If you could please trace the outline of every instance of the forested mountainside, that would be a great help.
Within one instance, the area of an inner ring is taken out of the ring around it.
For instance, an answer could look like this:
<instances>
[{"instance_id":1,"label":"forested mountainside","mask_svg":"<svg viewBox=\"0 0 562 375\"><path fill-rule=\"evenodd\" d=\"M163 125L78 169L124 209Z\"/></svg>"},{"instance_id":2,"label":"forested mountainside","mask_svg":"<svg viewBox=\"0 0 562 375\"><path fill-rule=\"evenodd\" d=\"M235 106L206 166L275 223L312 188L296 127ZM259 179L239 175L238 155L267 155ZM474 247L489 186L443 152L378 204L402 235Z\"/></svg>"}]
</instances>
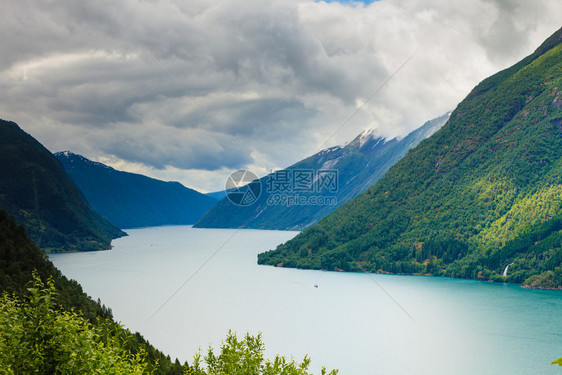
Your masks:
<instances>
[{"instance_id":1,"label":"forested mountainside","mask_svg":"<svg viewBox=\"0 0 562 375\"><path fill-rule=\"evenodd\" d=\"M425 274L519 282L538 287L562 287L562 28L545 41L534 53L513 66L485 79L457 106L446 125L403 158L376 184L359 196L276 250L260 254L258 263L292 267L335 270ZM502 276L508 265L507 276Z\"/></svg>"},{"instance_id":2,"label":"forested mountainside","mask_svg":"<svg viewBox=\"0 0 562 375\"><path fill-rule=\"evenodd\" d=\"M77 251L109 249L111 240L125 234L93 210L88 203L79 189L67 174L59 161L42 145L13 122L0 120L0 209L4 209L14 216L18 224L23 224L31 239L45 251Z\"/></svg>"}]
</instances>

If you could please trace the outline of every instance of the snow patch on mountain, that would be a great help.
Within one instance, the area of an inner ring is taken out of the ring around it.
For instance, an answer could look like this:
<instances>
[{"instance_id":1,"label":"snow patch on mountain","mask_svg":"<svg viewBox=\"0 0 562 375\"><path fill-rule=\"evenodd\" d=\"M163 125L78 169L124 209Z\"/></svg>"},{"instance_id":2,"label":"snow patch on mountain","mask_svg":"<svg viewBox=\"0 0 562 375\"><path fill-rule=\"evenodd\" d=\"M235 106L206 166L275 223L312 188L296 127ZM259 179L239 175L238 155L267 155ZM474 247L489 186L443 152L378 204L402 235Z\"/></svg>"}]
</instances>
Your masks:
<instances>
[{"instance_id":1,"label":"snow patch on mountain","mask_svg":"<svg viewBox=\"0 0 562 375\"><path fill-rule=\"evenodd\" d=\"M360 149L361 148L368 142L373 138L375 137L375 135L376 129L370 129L363 131L360 135L358 140L359 144Z\"/></svg>"}]
</instances>

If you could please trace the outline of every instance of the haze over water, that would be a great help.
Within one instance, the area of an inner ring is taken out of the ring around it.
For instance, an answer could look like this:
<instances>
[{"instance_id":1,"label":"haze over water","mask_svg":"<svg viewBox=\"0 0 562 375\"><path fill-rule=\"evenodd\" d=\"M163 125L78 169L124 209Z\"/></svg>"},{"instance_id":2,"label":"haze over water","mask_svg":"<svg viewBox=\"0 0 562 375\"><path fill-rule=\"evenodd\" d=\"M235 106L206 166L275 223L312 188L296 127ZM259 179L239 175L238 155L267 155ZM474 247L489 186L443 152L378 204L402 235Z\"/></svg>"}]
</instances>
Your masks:
<instances>
[{"instance_id":1,"label":"haze over water","mask_svg":"<svg viewBox=\"0 0 562 375\"><path fill-rule=\"evenodd\" d=\"M340 374L559 374L559 368L549 363L562 356L562 291L526 290L514 285L444 278L361 274L285 269L256 265L256 255L292 238L298 232L221 229L195 229L188 226L177 226L126 230L130 236L113 241L112 251L51 255L50 259L66 276L77 280L88 294L112 308L115 318L134 331L138 331L156 347L172 357L190 361L200 346L204 351L211 342L217 348L230 328L241 334L262 332L268 355L278 354L293 355L299 361L306 354L310 354L315 374L321 365L340 369ZM201 270L185 283L202 266Z\"/></svg>"}]
</instances>

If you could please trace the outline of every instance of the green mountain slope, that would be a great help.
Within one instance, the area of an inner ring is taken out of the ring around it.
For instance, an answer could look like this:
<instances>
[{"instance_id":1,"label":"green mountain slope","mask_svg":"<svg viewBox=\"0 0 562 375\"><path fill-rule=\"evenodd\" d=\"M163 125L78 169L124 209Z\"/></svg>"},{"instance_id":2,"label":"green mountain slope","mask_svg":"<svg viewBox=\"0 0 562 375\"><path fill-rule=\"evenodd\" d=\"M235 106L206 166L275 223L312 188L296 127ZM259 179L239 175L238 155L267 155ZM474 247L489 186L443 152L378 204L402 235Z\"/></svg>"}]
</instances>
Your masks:
<instances>
[{"instance_id":1,"label":"green mountain slope","mask_svg":"<svg viewBox=\"0 0 562 375\"><path fill-rule=\"evenodd\" d=\"M22 130L13 122L0 120L0 209L4 209L14 216L19 224L23 224L31 239L46 251L75 251L108 249L112 239L125 234L103 218L90 207L80 191L66 173L58 160L36 140Z\"/></svg>"},{"instance_id":2,"label":"green mountain slope","mask_svg":"<svg viewBox=\"0 0 562 375\"><path fill-rule=\"evenodd\" d=\"M457 277L525 282L534 286L562 287L562 28L542 44L534 53L517 64L484 80L458 106L444 127L413 150L399 162L374 186L289 242L259 256L259 263L295 267L441 275ZM507 277L501 276L509 264Z\"/></svg>"},{"instance_id":3,"label":"green mountain slope","mask_svg":"<svg viewBox=\"0 0 562 375\"><path fill-rule=\"evenodd\" d=\"M119 171L100 163L91 161L79 155L67 151L55 153L55 157L62 163L67 172L84 194L88 201L95 210L112 223L121 228L129 228L164 225L185 225L194 223L218 201L215 199L188 188L177 182L167 182L154 179L143 175Z\"/></svg>"},{"instance_id":4,"label":"green mountain slope","mask_svg":"<svg viewBox=\"0 0 562 375\"><path fill-rule=\"evenodd\" d=\"M220 228L255 228L259 229L300 230L309 227L341 205L360 194L382 177L391 166L399 160L412 148L439 129L448 119L449 113L427 122L402 139L387 139L374 136L372 131L363 132L345 147L338 146L323 150L285 169L260 179L261 193L256 201L246 206L235 205L226 197L211 209L196 223L195 227ZM305 176L309 173L311 185L316 171L334 170L338 185L333 189L312 189L308 191L294 188L293 179L300 173ZM289 176L291 186L284 190L272 188L272 183L279 182L283 176ZM295 202L299 204L290 204L291 199Z\"/></svg>"}]
</instances>

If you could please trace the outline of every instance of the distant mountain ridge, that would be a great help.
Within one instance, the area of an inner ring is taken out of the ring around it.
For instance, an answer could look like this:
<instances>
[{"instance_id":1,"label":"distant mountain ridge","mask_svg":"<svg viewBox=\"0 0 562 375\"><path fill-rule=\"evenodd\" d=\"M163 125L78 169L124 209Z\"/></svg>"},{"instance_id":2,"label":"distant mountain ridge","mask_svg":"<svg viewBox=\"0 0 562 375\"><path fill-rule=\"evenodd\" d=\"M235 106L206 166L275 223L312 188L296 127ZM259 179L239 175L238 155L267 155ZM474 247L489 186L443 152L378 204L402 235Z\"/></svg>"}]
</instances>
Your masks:
<instances>
[{"instance_id":1,"label":"distant mountain ridge","mask_svg":"<svg viewBox=\"0 0 562 375\"><path fill-rule=\"evenodd\" d=\"M439 129L447 121L450 112L422 125L402 139L394 138L389 140L376 136L373 130L365 131L344 147L336 146L323 150L285 169L260 179L262 189L258 199L253 204L246 206L236 205L227 198L222 199L197 222L195 226L203 228L245 228L291 230L301 230L310 226L335 209L364 191L384 175L387 170L413 147ZM335 191L290 191L280 192L267 189L274 178L287 174L301 172L314 174L324 170L336 170L338 185ZM280 199L299 199L301 203L292 205L282 203ZM328 204L310 204L318 202Z\"/></svg>"},{"instance_id":2,"label":"distant mountain ridge","mask_svg":"<svg viewBox=\"0 0 562 375\"><path fill-rule=\"evenodd\" d=\"M324 218L320 222L274 250L259 255L258 263L290 267L336 270L423 274L523 283L533 287L562 288L562 28L549 38L532 54L515 65L484 80L457 106L447 124L394 165L383 178L365 192Z\"/></svg>"},{"instance_id":3,"label":"distant mountain ridge","mask_svg":"<svg viewBox=\"0 0 562 375\"><path fill-rule=\"evenodd\" d=\"M76 251L109 249L111 240L125 234L94 211L87 202L82 193L67 174L61 164L49 151L30 135L25 132L14 122L0 120L0 209L4 209L24 226L30 237L38 246L48 251Z\"/></svg>"},{"instance_id":4,"label":"distant mountain ridge","mask_svg":"<svg viewBox=\"0 0 562 375\"><path fill-rule=\"evenodd\" d=\"M165 225L185 225L194 223L210 208L215 204L217 200L184 186L178 182L166 182L138 174L120 171L101 163L90 160L82 156L68 151L54 153L56 157L63 165L69 175L80 188L93 208L112 223L121 228L130 228Z\"/></svg>"},{"instance_id":5,"label":"distant mountain ridge","mask_svg":"<svg viewBox=\"0 0 562 375\"><path fill-rule=\"evenodd\" d=\"M223 191L218 191L206 193L205 195L215 199L220 200L226 197L227 194L225 190L221 190Z\"/></svg>"}]
</instances>

